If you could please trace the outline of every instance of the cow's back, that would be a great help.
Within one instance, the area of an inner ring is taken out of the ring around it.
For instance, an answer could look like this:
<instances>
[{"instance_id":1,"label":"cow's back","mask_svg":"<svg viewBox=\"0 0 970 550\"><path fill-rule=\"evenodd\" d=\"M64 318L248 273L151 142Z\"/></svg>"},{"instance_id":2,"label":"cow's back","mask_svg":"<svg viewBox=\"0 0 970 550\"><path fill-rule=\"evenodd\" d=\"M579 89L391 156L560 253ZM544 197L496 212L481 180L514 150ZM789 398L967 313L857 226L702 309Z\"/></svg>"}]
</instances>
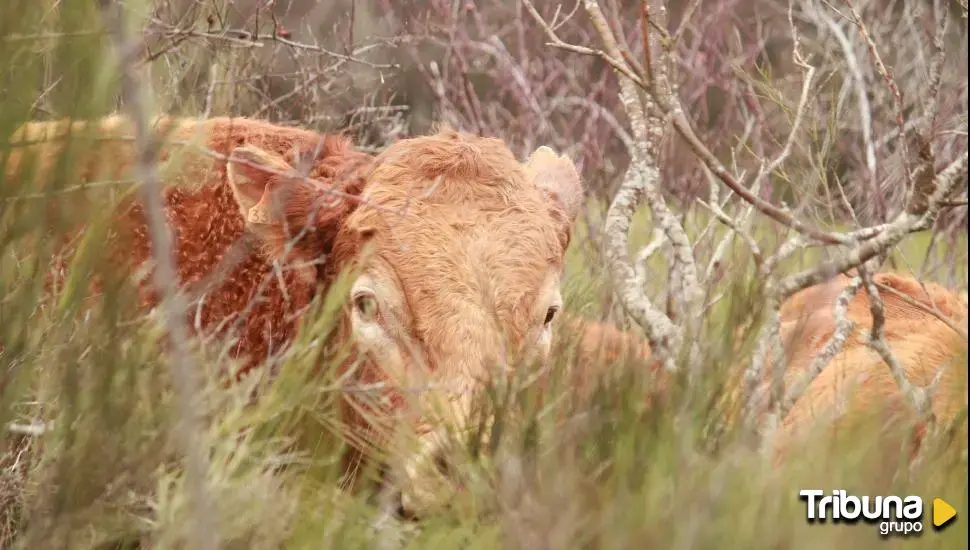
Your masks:
<instances>
[{"instance_id":1,"label":"cow's back","mask_svg":"<svg viewBox=\"0 0 970 550\"><path fill-rule=\"evenodd\" d=\"M151 121L159 145L157 169L162 183L166 220L173 231L174 256L180 283L193 302L186 317L192 329L235 336L234 352L253 358L245 366L250 367L272 352L278 352L292 337L300 312L312 298L317 283L306 269L282 269L266 260L257 239L247 233L239 207L226 180L226 160L234 148L248 143L297 163L303 159L309 160L309 176L326 180L339 172L345 158L358 157L346 139L254 120L221 117L203 120L163 116ZM71 202L72 210L85 212L111 209L113 230L106 246L111 267L139 277L140 305L146 309L157 305L158 297L151 287L151 236L137 192L111 194L86 192L93 182L130 180L137 156L131 121L116 115L92 122L80 121L31 122L24 125L8 140L12 146L5 163L5 178L35 190L41 189L56 177L73 178L81 188ZM59 287L76 240L87 224L86 216L80 216L76 228L68 230L49 275L48 288ZM72 171L59 173L57 160L65 153L72 154ZM99 293L99 281L92 281L92 293Z\"/></svg>"},{"instance_id":2,"label":"cow's back","mask_svg":"<svg viewBox=\"0 0 970 550\"><path fill-rule=\"evenodd\" d=\"M921 284L913 278L893 273L880 273L873 277L879 288L884 307L884 339L910 384L923 389L938 379L936 392L932 397L932 412L939 421L946 422L956 417L967 402L967 343L964 336L967 331L967 301L961 294L931 283ZM805 435L817 420L840 417L839 425L845 427L856 421L867 422L878 419L897 425L915 418L909 398L902 393L890 367L868 344L872 326L870 299L864 288L860 289L848 303L846 318L855 325L840 351L807 388L788 414L776 445L782 454L796 436ZM783 331L788 359L785 381L787 387L803 376L836 329L833 311L838 297L850 279L841 275L832 281L806 290L793 297L783 318Z\"/></svg>"}]
</instances>

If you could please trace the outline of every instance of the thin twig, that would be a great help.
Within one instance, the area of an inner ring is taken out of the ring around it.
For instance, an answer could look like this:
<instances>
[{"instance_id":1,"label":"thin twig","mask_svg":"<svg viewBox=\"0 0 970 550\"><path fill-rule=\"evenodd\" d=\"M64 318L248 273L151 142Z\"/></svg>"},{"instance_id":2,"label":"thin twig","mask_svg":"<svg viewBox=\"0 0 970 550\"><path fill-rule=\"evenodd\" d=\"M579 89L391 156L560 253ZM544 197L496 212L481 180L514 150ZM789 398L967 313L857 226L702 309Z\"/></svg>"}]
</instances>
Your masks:
<instances>
[{"instance_id":1,"label":"thin twig","mask_svg":"<svg viewBox=\"0 0 970 550\"><path fill-rule=\"evenodd\" d=\"M142 101L143 90L135 66L140 44L126 35L124 8L119 4L111 4L105 11L120 63L122 92L134 126L137 162L134 167L137 180L141 181L139 192L145 209L154 259L153 282L161 297L161 310L171 349L169 358L177 395L179 416L176 434L185 458L185 480L191 503L188 548L199 550L218 549L219 541L216 506L207 488L208 483L209 459L204 444L205 427L199 409L199 399L196 391L201 385L196 377L199 371L188 345L189 333L185 323L186 303L177 288L177 277L173 259L172 237L166 223L161 196L162 186L157 170L155 155L156 148L152 141L149 119Z\"/></svg>"}]
</instances>

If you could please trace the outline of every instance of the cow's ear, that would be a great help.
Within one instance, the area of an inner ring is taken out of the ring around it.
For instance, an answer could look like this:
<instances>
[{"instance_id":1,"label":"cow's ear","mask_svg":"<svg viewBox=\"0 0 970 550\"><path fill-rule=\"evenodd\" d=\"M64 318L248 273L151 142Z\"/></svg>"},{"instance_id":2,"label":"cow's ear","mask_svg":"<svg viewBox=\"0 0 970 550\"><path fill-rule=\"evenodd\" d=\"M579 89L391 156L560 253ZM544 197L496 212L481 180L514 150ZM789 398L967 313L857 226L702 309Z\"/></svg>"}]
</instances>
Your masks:
<instances>
[{"instance_id":1,"label":"cow's ear","mask_svg":"<svg viewBox=\"0 0 970 550\"><path fill-rule=\"evenodd\" d=\"M568 157L558 155L549 147L541 146L531 154L525 165L526 174L541 191L558 204L566 213L570 223L574 221L580 210L584 197L584 192L579 174L574 164Z\"/></svg>"},{"instance_id":2,"label":"cow's ear","mask_svg":"<svg viewBox=\"0 0 970 550\"><path fill-rule=\"evenodd\" d=\"M248 229L262 240L265 253L272 258L281 258L289 247L295 256L313 258L329 248L316 227L319 221L314 214L313 208L323 195L321 189L311 181L299 177L283 157L250 145L245 145L232 150L227 166L227 179Z\"/></svg>"},{"instance_id":3,"label":"cow's ear","mask_svg":"<svg viewBox=\"0 0 970 550\"><path fill-rule=\"evenodd\" d=\"M244 145L234 149L231 153L227 165L227 179L236 201L247 224L272 224L280 219L280 214L271 210L274 189L278 186L277 182L284 178L293 168L280 156L251 145Z\"/></svg>"}]
</instances>

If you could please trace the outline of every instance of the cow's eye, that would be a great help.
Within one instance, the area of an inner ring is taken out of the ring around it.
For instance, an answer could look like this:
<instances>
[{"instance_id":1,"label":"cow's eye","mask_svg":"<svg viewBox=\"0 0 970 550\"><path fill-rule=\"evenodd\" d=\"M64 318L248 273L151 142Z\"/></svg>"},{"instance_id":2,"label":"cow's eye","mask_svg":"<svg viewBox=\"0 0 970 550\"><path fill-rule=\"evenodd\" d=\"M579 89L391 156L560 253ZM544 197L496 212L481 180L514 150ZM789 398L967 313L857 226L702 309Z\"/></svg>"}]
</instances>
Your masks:
<instances>
[{"instance_id":1,"label":"cow's eye","mask_svg":"<svg viewBox=\"0 0 970 550\"><path fill-rule=\"evenodd\" d=\"M552 322L556 315L559 309L556 305L552 307L548 308L544 321L544 325L548 325Z\"/></svg>"},{"instance_id":2,"label":"cow's eye","mask_svg":"<svg viewBox=\"0 0 970 550\"><path fill-rule=\"evenodd\" d=\"M378 310L378 306L377 301L373 294L369 293L360 293L354 297L354 306L362 320L367 321L372 321L376 315Z\"/></svg>"}]
</instances>

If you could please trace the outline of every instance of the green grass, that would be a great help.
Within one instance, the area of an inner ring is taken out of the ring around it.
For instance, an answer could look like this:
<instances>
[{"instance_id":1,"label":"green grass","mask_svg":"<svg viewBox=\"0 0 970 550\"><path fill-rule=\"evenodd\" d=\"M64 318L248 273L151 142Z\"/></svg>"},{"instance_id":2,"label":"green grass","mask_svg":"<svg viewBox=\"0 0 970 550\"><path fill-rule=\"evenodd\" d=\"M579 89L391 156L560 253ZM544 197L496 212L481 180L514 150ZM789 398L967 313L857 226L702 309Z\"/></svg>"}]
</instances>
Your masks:
<instances>
[{"instance_id":1,"label":"green grass","mask_svg":"<svg viewBox=\"0 0 970 550\"><path fill-rule=\"evenodd\" d=\"M320 359L315 339L333 329L334 298L323 299L307 314L301 335L273 384L257 374L230 388L223 387L216 371L227 362L216 346L196 350L205 375L201 391L208 423L197 439L210 452L212 468L206 481L218 509L218 535L223 548L370 549L399 536L402 548L508 549L672 549L963 548L967 546L968 477L965 439L933 455L911 479L905 475L904 450L896 435L866 424L833 445L808 447L777 469L746 447L734 429L722 426L718 398L729 390L728 365L743 359L727 351L733 329L746 318L753 283L750 259L739 240L726 258L727 274L737 283L711 316L704 378L692 387L673 386L660 406L646 408L644 399L656 386L640 364L616 365L588 400L578 400L564 380L555 377L543 400L534 386L516 390L514 403L498 410L502 435L486 459L466 463L467 489L447 508L416 523L375 529L380 512L366 484L360 492L340 491L340 457L346 446L339 426L337 382L325 374L310 380L307 367ZM159 353L160 327L135 309L131 289L106 268L99 246L105 208L87 208L75 193L56 193L76 183L68 158L38 190L22 180L3 180L0 186L0 421L19 425L52 423L42 436L4 430L0 444L0 548L45 549L183 548L192 510L172 435L177 416L167 365ZM83 35L58 39L0 40L0 135L8 135L24 120L59 116L91 117L111 112L118 90L103 36ZM798 490L843 488L857 495L915 494L924 497L924 531L918 538L880 537L876 525L808 525ZM572 313L626 323L610 305L607 276L581 221L567 260L566 303ZM0 37L44 32L75 33L99 27L94 3L64 2L54 11L51 1L11 0L4 4ZM66 286L42 309L44 271L56 237L76 220L90 220L92 228L71 267ZM967 288L967 240L965 232L954 241L937 243L931 255L953 269L935 278ZM924 263L929 235L909 236L893 254L901 269ZM930 501L938 495L956 507L959 519L939 534L929 527ZM650 221L645 211L636 217L631 246L640 247L650 238ZM650 292L655 295L664 287L664 258L658 254L651 262ZM805 268L818 260L820 252L812 251L784 263L783 271ZM779 237L773 226L758 224L753 231L768 251ZM90 297L86 282L96 276L108 278L107 292ZM154 103L172 111L192 108L164 95ZM687 224L693 236L708 220L695 212ZM52 74L65 82L43 96ZM576 367L563 356L554 375ZM40 199L23 200L26 191L52 193ZM247 399L257 384L262 392L254 404ZM590 208L596 227L602 208Z\"/></svg>"}]
</instances>

